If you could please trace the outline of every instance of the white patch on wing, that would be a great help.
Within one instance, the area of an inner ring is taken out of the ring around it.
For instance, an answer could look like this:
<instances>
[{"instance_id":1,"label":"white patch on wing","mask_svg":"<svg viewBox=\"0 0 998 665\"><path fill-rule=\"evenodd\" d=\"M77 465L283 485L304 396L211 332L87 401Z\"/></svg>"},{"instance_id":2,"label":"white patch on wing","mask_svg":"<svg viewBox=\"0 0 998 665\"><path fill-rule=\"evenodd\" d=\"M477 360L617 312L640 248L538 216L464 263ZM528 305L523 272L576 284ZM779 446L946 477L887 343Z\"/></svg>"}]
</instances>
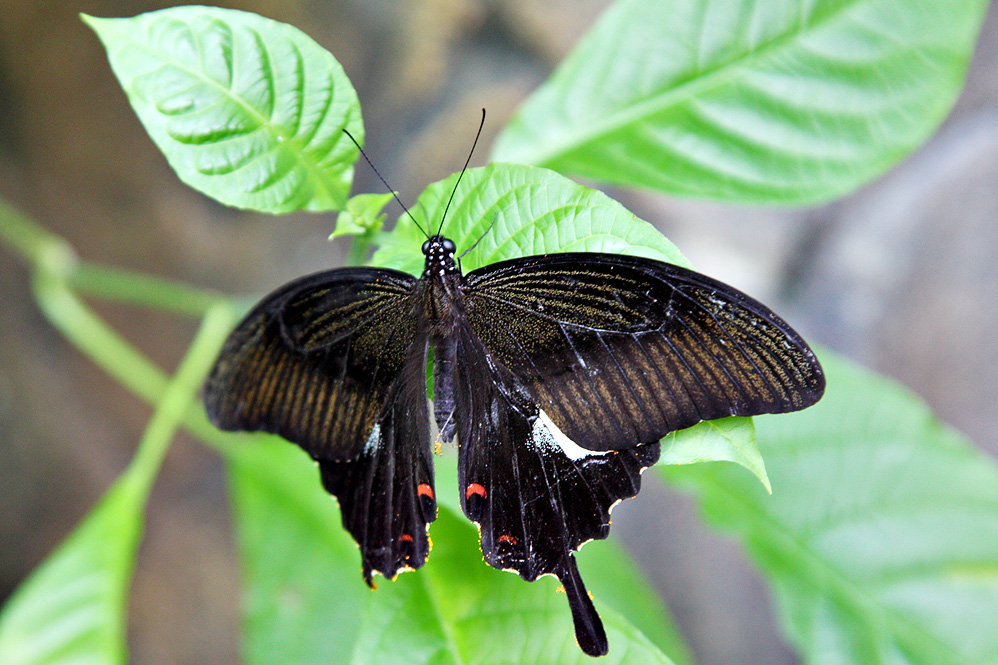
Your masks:
<instances>
[{"instance_id":1,"label":"white patch on wing","mask_svg":"<svg viewBox=\"0 0 998 665\"><path fill-rule=\"evenodd\" d=\"M532 437L535 442L543 446L555 447L560 450L570 459L574 461L596 456L608 455L614 451L595 451L584 449L570 439L558 428L544 411L540 410L538 415L533 424Z\"/></svg>"},{"instance_id":2,"label":"white patch on wing","mask_svg":"<svg viewBox=\"0 0 998 665\"><path fill-rule=\"evenodd\" d=\"M377 447L381 438L380 427L379 423L375 423L371 432L365 444L363 452L364 455L369 455L373 453Z\"/></svg>"}]
</instances>

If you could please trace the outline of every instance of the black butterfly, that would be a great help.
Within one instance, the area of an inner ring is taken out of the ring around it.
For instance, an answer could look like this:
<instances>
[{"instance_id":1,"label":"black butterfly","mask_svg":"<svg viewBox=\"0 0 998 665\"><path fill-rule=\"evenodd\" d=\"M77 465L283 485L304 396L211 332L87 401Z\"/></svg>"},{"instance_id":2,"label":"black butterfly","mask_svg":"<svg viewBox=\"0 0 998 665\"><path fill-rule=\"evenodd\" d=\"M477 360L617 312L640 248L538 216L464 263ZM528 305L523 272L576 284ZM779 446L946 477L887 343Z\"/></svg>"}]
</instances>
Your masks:
<instances>
[{"instance_id":1,"label":"black butterfly","mask_svg":"<svg viewBox=\"0 0 998 665\"><path fill-rule=\"evenodd\" d=\"M598 253L569 253L526 257L495 263L462 275L455 257L455 243L437 233L424 242L425 268L420 278L385 268L343 268L300 278L264 298L229 337L207 382L204 399L212 421L221 429L272 431L303 447L319 464L322 483L339 501L345 527L360 545L365 580L422 567L430 547L427 531L436 514L426 371L429 348L433 350L434 417L443 440L457 436L462 511L479 526L484 559L495 568L514 571L529 582L546 573L559 577L567 593L579 645L587 655L605 655L608 647L602 624L580 576L573 553L588 540L607 538L612 505L639 492L641 470L657 462L661 437L704 420L800 410L818 401L824 389L823 373L811 350L795 331L768 308L729 286L692 271L650 259Z\"/></svg>"}]
</instances>

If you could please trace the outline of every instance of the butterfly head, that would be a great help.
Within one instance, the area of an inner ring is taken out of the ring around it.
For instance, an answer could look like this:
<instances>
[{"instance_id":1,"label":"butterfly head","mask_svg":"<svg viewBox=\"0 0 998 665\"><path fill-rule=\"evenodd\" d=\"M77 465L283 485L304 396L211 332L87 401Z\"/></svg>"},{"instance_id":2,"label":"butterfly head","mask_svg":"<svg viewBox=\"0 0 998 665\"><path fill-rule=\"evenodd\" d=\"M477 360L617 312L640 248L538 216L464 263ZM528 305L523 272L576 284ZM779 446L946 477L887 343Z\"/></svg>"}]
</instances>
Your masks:
<instances>
[{"instance_id":1,"label":"butterfly head","mask_svg":"<svg viewBox=\"0 0 998 665\"><path fill-rule=\"evenodd\" d=\"M448 274L458 274L460 271L455 258L456 247L453 241L440 235L434 235L426 240L422 246L422 251L425 257L424 275L437 275L441 277Z\"/></svg>"}]
</instances>

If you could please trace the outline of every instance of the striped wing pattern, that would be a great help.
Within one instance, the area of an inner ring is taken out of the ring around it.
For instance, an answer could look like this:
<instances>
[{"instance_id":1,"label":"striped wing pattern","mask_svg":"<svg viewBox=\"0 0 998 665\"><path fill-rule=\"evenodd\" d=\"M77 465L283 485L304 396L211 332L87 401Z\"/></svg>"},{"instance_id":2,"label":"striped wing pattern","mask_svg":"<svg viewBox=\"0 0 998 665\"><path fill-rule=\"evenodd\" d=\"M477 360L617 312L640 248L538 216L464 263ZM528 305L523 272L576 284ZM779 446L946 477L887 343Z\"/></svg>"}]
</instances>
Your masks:
<instances>
[{"instance_id":1,"label":"striped wing pattern","mask_svg":"<svg viewBox=\"0 0 998 665\"><path fill-rule=\"evenodd\" d=\"M528 257L491 265L468 274L467 310L469 321L490 352L524 384L538 405L572 441L589 450L618 450L656 441L668 433L706 420L735 415L747 416L797 410L816 402L824 390L824 379L814 355L797 333L768 308L731 287L681 267L632 256L585 253Z\"/></svg>"},{"instance_id":2,"label":"striped wing pattern","mask_svg":"<svg viewBox=\"0 0 998 665\"><path fill-rule=\"evenodd\" d=\"M375 571L392 579L400 569L420 568L429 552L428 526L436 515L425 382L428 339L417 332L413 312L415 279L403 273L382 269L352 268L323 272L296 280L263 299L231 333L207 382L204 397L210 419L223 430L271 431L299 445L319 462L323 485L339 499L344 524L360 545L365 579L371 585Z\"/></svg>"},{"instance_id":3,"label":"striped wing pattern","mask_svg":"<svg viewBox=\"0 0 998 665\"><path fill-rule=\"evenodd\" d=\"M385 406L360 455L351 461L319 461L323 486L339 499L344 525L357 541L361 551L364 580L373 587L373 574L377 572L392 580L399 570L415 569L423 565L431 548L427 527L437 517L433 485L433 463L430 445L429 417L425 386L425 371L428 348L425 337L420 336L412 346L402 369L393 384Z\"/></svg>"},{"instance_id":4,"label":"striped wing pattern","mask_svg":"<svg viewBox=\"0 0 998 665\"><path fill-rule=\"evenodd\" d=\"M318 460L349 460L359 455L416 336L414 322L407 312L415 280L407 274L378 269L344 269L329 271L301 278L272 293L253 309L229 337L205 386L205 402L211 419L221 429L272 432L298 444Z\"/></svg>"}]
</instances>

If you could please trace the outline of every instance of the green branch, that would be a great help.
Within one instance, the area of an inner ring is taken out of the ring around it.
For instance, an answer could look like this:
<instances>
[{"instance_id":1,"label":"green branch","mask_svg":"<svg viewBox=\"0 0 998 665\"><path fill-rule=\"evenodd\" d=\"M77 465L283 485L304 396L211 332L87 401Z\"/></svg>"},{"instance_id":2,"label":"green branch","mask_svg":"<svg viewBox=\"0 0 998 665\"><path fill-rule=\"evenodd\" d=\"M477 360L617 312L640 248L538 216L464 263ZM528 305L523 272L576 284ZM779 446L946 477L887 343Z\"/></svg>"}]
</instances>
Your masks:
<instances>
[{"instance_id":1,"label":"green branch","mask_svg":"<svg viewBox=\"0 0 998 665\"><path fill-rule=\"evenodd\" d=\"M164 397L170 379L164 371L110 327L83 302L79 293L191 315L205 314L204 328L211 323L211 330L231 327L240 308L223 296L181 284L137 273L80 262L70 245L0 199L0 241L10 247L34 268L32 285L39 307L54 327L93 362L143 401L155 406ZM211 425L200 405L191 405L184 417L185 429L221 454L226 455L231 449L234 439L246 437L220 432ZM206 368L214 358L215 350L210 353L199 351L197 361ZM196 352L193 344L189 354Z\"/></svg>"},{"instance_id":2,"label":"green branch","mask_svg":"<svg viewBox=\"0 0 998 665\"><path fill-rule=\"evenodd\" d=\"M0 199L0 241L12 248L39 273L58 276L58 281L81 294L189 316L203 317L212 307L230 302L228 298L216 292L136 272L80 261L69 244L5 202Z\"/></svg>"}]
</instances>

